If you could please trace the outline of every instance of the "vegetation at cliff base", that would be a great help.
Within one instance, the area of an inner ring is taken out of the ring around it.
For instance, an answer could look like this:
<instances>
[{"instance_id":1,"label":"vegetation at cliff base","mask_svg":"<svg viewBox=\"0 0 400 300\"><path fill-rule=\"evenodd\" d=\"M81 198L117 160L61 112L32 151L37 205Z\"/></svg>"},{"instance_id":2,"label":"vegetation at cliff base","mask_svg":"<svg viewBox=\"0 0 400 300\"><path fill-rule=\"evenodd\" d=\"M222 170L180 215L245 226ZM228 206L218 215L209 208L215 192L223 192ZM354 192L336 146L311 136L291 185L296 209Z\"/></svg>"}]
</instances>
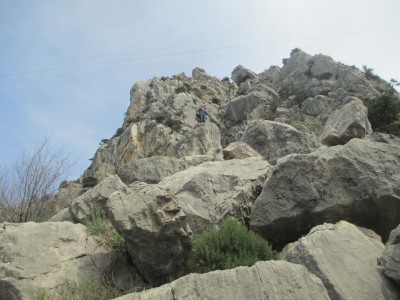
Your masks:
<instances>
[{"instance_id":1,"label":"vegetation at cliff base","mask_svg":"<svg viewBox=\"0 0 400 300\"><path fill-rule=\"evenodd\" d=\"M215 270L231 269L240 266L252 266L258 261L272 260L277 258L277 253L271 247L267 241L260 236L250 231L243 225L233 218L226 218L216 230L204 233L197 237L193 242L193 246L191 254L188 261L188 267L191 272L203 273Z\"/></svg>"}]
</instances>

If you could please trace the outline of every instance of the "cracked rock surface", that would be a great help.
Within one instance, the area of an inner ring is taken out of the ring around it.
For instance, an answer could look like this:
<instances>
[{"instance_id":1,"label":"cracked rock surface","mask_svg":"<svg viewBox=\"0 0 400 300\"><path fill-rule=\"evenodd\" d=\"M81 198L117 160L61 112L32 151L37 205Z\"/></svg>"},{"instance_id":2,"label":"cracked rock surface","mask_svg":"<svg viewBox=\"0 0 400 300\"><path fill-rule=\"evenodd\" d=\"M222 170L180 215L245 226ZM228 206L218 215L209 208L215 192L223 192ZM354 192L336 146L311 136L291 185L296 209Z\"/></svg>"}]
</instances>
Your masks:
<instances>
[{"instance_id":1,"label":"cracked rock surface","mask_svg":"<svg viewBox=\"0 0 400 300\"><path fill-rule=\"evenodd\" d=\"M327 292L320 279L307 271L303 266L293 264L283 261L269 261L267 262L259 262L251 267L240 267L233 269L220 271L216 271L204 274L191 274L180 278L168 284L142 292L125 295L115 300L122 300L135 299L140 300L155 299L170 300L193 299L227 299L231 300L240 299L267 299L271 300L286 299L329 299Z\"/></svg>"},{"instance_id":2,"label":"cracked rock surface","mask_svg":"<svg viewBox=\"0 0 400 300\"><path fill-rule=\"evenodd\" d=\"M289 245L286 253L282 258L287 261L305 266L309 271L321 279L328 292L331 299L400 299L400 295L399 291L390 280L383 276L382 271L377 264L377 260L382 254L384 247L379 237L372 231L364 228L358 227L345 221L341 221L335 224L325 224L314 227L309 234L291 245Z\"/></svg>"},{"instance_id":3,"label":"cracked rock surface","mask_svg":"<svg viewBox=\"0 0 400 300\"><path fill-rule=\"evenodd\" d=\"M33 299L39 289L51 289L64 280L84 281L90 278L100 279L101 272L109 263L110 256L109 251L105 247L98 244L94 238L86 235L86 226L79 224L73 224L69 222L51 222L37 223L30 222L21 224L0 223L0 300L13 299Z\"/></svg>"}]
</instances>

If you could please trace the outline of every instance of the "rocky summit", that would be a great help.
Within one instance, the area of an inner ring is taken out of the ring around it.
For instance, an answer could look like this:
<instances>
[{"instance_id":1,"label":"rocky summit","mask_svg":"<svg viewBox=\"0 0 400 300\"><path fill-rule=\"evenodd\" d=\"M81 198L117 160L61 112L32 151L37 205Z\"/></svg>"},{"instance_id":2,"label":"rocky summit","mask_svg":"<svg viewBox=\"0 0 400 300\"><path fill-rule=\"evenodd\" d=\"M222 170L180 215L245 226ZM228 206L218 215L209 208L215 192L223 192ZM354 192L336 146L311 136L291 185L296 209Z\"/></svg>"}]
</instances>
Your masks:
<instances>
[{"instance_id":1,"label":"rocky summit","mask_svg":"<svg viewBox=\"0 0 400 300\"><path fill-rule=\"evenodd\" d=\"M281 67L273 66L258 74L241 65L234 68L230 77L221 79L208 74L201 68L195 68L189 77L185 73L135 83L130 92L130 103L121 126L112 137L102 141L89 166L80 179L81 183L92 179L93 185L82 187L75 182L63 184L56 198L69 204L46 222L17 224L0 223L0 299L32 299L41 292L55 290L65 279L80 283L92 277L120 291L120 299L400 299L400 137L400 132L377 131L367 107L371 100L389 95L400 102L400 98L393 86L370 72L340 63L325 55L310 55L295 48ZM187 264L194 240L203 233L215 229L227 216L233 216L252 231L269 241L273 248L281 253L279 261L257 262L254 266L215 271L203 274L189 274ZM101 216L109 221L109 230L118 234L124 246L115 251L109 241L90 233L86 226ZM207 105L208 117L202 124L196 116L197 109Z\"/></svg>"}]
</instances>

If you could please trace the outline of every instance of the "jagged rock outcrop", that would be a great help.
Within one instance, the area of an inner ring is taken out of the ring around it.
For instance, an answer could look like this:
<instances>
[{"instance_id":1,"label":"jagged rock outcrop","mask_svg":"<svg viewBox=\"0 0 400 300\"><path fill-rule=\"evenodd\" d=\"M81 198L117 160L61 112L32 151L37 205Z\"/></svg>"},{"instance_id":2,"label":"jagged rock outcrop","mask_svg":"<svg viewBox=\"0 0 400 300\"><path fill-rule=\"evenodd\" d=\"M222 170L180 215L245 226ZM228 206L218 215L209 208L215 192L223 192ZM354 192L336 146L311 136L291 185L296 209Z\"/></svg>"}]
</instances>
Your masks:
<instances>
[{"instance_id":1,"label":"jagged rock outcrop","mask_svg":"<svg viewBox=\"0 0 400 300\"><path fill-rule=\"evenodd\" d=\"M249 79L252 80L252 79L256 79L258 76L257 74L250 70L246 68L241 65L238 65L232 72L231 77L234 82L239 86L242 83Z\"/></svg>"},{"instance_id":2,"label":"jagged rock outcrop","mask_svg":"<svg viewBox=\"0 0 400 300\"><path fill-rule=\"evenodd\" d=\"M117 298L119 300L138 299L142 300L159 299L171 300L190 299L224 299L228 300L243 299L268 299L272 300L289 299L329 299L327 292L319 279L307 271L303 266L292 264L282 261L269 261L267 262L259 262L251 267L239 267L234 269L221 271L216 271L205 274L191 274L163 286L139 293L134 294L130 294Z\"/></svg>"},{"instance_id":3,"label":"jagged rock outcrop","mask_svg":"<svg viewBox=\"0 0 400 300\"><path fill-rule=\"evenodd\" d=\"M287 124L277 122L264 120L257 120L250 122L243 134L242 140L253 148L272 164L275 164L278 159L292 153L309 153L314 151L320 147L320 144L316 138L312 135L310 133L302 132Z\"/></svg>"},{"instance_id":4,"label":"jagged rock outcrop","mask_svg":"<svg viewBox=\"0 0 400 300\"><path fill-rule=\"evenodd\" d=\"M106 203L112 193L113 193L126 186L120 179L117 175L111 175L102 181L94 187L79 197L73 202L69 208L69 211L75 221L83 224L99 215L106 215Z\"/></svg>"},{"instance_id":5,"label":"jagged rock outcrop","mask_svg":"<svg viewBox=\"0 0 400 300\"><path fill-rule=\"evenodd\" d=\"M282 247L289 242L293 242L306 233L314 226L327 222L333 223L342 220L347 220L357 225L373 229L386 241L391 230L400 223L400 177L398 176L400 168L400 148L393 145L357 139L353 139L344 145L326 148L309 154L294 154L282 158L265 184L262 192L253 205L251 216L251 228L265 237L277 247Z\"/></svg>"},{"instance_id":6,"label":"jagged rock outcrop","mask_svg":"<svg viewBox=\"0 0 400 300\"><path fill-rule=\"evenodd\" d=\"M381 270L377 266L377 260L383 252L384 246L377 235L373 231L358 227L344 221L334 224L326 224L317 226L310 231L307 236L303 237L292 245L290 245L283 259L293 263L300 264L306 267L309 271L322 280L323 283L328 292L330 299L399 299L400 295L400 291L388 279L384 277Z\"/></svg>"},{"instance_id":7,"label":"jagged rock outcrop","mask_svg":"<svg viewBox=\"0 0 400 300\"><path fill-rule=\"evenodd\" d=\"M109 214L114 225L126 241L127 247L134 264L148 282L152 285L159 285L177 278L184 274L184 266L185 258L190 248L190 243L191 231L188 225L185 213L183 212L175 195L155 185L151 185L141 182L136 182L121 190L112 194L107 204Z\"/></svg>"},{"instance_id":8,"label":"jagged rock outcrop","mask_svg":"<svg viewBox=\"0 0 400 300\"><path fill-rule=\"evenodd\" d=\"M21 224L0 223L0 300L17 299L33 299L40 289L49 290L67 279L71 281L83 282L91 278L101 280L103 272L110 264L110 250L96 241L93 237L87 235L85 226L68 222L51 222L37 223L30 222Z\"/></svg>"},{"instance_id":9,"label":"jagged rock outcrop","mask_svg":"<svg viewBox=\"0 0 400 300\"><path fill-rule=\"evenodd\" d=\"M395 283L400 288L400 225L393 230L391 232L384 251L381 258L379 259L379 263L383 269L383 273Z\"/></svg>"},{"instance_id":10,"label":"jagged rock outcrop","mask_svg":"<svg viewBox=\"0 0 400 300\"><path fill-rule=\"evenodd\" d=\"M362 72L356 68L345 65L334 61L331 57L320 54L312 56L302 51L292 51L291 55L282 68L280 74L280 78L277 84L276 88L287 94L295 95L301 93L310 97L332 93L332 97L337 90L346 91L346 96L355 96L363 99L377 96L384 91L390 89L389 84L378 77L369 78Z\"/></svg>"},{"instance_id":11,"label":"jagged rock outcrop","mask_svg":"<svg viewBox=\"0 0 400 300\"><path fill-rule=\"evenodd\" d=\"M344 105L339 109L331 113L325 125L320 138L321 142L326 145L333 146L346 143L353 138L363 138L372 132L371 125L368 119L367 109L364 105L362 101L354 97L348 97L343 100Z\"/></svg>"},{"instance_id":12,"label":"jagged rock outcrop","mask_svg":"<svg viewBox=\"0 0 400 300\"><path fill-rule=\"evenodd\" d=\"M107 205L107 209L114 225L126 241L129 252L135 265L149 283L159 285L177 278L185 273L185 260L191 246L192 237L215 227L224 216L231 215L248 222L251 206L261 189L261 185L270 172L270 165L260 157L224 161L208 162L177 173L164 179L158 184L152 185L141 182L135 182L111 195Z\"/></svg>"}]
</instances>

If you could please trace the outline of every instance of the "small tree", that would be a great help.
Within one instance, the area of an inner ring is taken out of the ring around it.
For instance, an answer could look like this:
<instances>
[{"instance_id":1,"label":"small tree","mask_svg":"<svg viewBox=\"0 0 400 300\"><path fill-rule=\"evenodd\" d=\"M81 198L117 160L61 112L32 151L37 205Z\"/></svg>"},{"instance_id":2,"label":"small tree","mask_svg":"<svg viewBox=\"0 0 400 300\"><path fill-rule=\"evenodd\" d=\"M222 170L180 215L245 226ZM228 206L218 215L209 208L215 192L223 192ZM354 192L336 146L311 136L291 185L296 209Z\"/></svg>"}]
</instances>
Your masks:
<instances>
[{"instance_id":1,"label":"small tree","mask_svg":"<svg viewBox=\"0 0 400 300\"><path fill-rule=\"evenodd\" d=\"M10 170L5 167L0 169L0 206L2 206L2 218L7 221L12 222L43 221L51 216L56 206L54 196L60 185L67 177L71 164L68 157L61 150L57 151L52 151L49 146L48 140L44 139L41 143L38 144L32 152L23 152Z\"/></svg>"},{"instance_id":2,"label":"small tree","mask_svg":"<svg viewBox=\"0 0 400 300\"><path fill-rule=\"evenodd\" d=\"M266 240L250 231L243 225L233 218L226 218L216 230L204 233L197 237L193 242L193 246L191 254L188 261L188 266L191 271L202 273L220 269L227 269L234 268L238 266L251 266L258 261L275 259L277 254L271 247Z\"/></svg>"},{"instance_id":3,"label":"small tree","mask_svg":"<svg viewBox=\"0 0 400 300\"><path fill-rule=\"evenodd\" d=\"M396 135L400 137L400 100L393 94L383 94L382 96L369 99L366 100L365 103L368 109L368 118L371 123L372 127L374 131L382 132Z\"/></svg>"}]
</instances>

